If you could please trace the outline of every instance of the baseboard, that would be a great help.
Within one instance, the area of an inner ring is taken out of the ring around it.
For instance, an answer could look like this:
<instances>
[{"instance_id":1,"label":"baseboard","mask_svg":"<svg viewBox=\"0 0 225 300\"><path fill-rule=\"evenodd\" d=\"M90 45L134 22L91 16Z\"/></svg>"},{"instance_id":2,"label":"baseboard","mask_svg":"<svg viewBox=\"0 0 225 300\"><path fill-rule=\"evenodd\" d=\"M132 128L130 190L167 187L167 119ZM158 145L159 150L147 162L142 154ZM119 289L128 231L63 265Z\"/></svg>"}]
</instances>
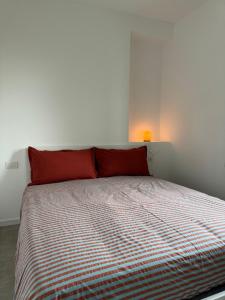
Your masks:
<instances>
[{"instance_id":1,"label":"baseboard","mask_svg":"<svg viewBox=\"0 0 225 300\"><path fill-rule=\"evenodd\" d=\"M20 223L20 220L16 218L17 219L0 219L0 227L5 226L16 225Z\"/></svg>"}]
</instances>

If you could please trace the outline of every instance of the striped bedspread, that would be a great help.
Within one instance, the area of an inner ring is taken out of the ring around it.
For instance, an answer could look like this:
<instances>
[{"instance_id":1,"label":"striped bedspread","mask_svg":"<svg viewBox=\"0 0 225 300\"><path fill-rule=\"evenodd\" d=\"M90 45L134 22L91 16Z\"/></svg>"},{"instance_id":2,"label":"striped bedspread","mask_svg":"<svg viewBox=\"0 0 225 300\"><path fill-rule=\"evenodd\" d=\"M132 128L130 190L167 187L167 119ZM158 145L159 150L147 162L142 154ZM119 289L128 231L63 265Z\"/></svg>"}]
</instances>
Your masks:
<instances>
[{"instance_id":1,"label":"striped bedspread","mask_svg":"<svg viewBox=\"0 0 225 300\"><path fill-rule=\"evenodd\" d=\"M225 283L225 202L218 199L159 179L148 177L116 177L106 179L80 180L54 184L28 187L24 193L17 250L15 293L15 300L37 299L150 299L172 299L176 300L189 298L220 284Z\"/></svg>"}]
</instances>

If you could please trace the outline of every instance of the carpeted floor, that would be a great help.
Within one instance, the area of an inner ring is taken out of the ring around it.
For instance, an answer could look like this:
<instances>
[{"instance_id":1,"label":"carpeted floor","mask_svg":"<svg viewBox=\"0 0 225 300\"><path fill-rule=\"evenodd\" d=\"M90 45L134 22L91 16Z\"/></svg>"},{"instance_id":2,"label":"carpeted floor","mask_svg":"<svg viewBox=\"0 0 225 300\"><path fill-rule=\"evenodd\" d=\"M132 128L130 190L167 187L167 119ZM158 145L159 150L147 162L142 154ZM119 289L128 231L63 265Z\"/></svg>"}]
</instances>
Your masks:
<instances>
[{"instance_id":1,"label":"carpeted floor","mask_svg":"<svg viewBox=\"0 0 225 300\"><path fill-rule=\"evenodd\" d=\"M0 227L0 300L13 300L14 278L15 256L17 236L18 230L18 225L12 225L14 226ZM220 287L213 290L208 293L205 293L191 300L201 300L215 293L218 293L225 290L225 285L224 287Z\"/></svg>"},{"instance_id":2,"label":"carpeted floor","mask_svg":"<svg viewBox=\"0 0 225 300\"><path fill-rule=\"evenodd\" d=\"M0 299L5 300L13 300L14 276L15 256L16 246L18 227L17 225L12 225L14 226L0 227Z\"/></svg>"}]
</instances>

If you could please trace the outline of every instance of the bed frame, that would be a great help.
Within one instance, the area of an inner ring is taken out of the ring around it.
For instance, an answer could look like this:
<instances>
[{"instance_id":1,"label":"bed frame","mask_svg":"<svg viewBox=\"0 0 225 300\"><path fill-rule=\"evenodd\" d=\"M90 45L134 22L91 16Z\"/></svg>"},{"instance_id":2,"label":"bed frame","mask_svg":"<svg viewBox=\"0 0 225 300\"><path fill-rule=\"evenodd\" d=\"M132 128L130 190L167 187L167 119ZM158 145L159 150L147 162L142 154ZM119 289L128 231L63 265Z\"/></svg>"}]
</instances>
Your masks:
<instances>
[{"instance_id":1,"label":"bed frame","mask_svg":"<svg viewBox=\"0 0 225 300\"><path fill-rule=\"evenodd\" d=\"M203 300L225 300L225 291L223 292L221 292L214 295L208 297Z\"/></svg>"},{"instance_id":2,"label":"bed frame","mask_svg":"<svg viewBox=\"0 0 225 300\"><path fill-rule=\"evenodd\" d=\"M153 142L149 143L129 143L125 145L106 145L108 146L100 145L95 145L99 147L112 148L128 148L139 147L147 144L148 150L148 160L151 166L151 172L156 176L166 180L170 181L170 174L171 160L173 157L173 150L171 144L167 142ZM29 169L29 165L27 157L27 150L23 149L20 153L20 157L22 161L22 172L24 173L24 177L20 175L20 178L24 178L28 183L29 181L30 173ZM41 149L53 150L66 149L78 149L91 147L88 145L83 146L81 145L67 146L41 146L36 148ZM220 292L215 292L215 294L210 296L206 296L206 298L198 298L204 300L225 300L225 290ZM225 289L225 285L224 288Z\"/></svg>"}]
</instances>

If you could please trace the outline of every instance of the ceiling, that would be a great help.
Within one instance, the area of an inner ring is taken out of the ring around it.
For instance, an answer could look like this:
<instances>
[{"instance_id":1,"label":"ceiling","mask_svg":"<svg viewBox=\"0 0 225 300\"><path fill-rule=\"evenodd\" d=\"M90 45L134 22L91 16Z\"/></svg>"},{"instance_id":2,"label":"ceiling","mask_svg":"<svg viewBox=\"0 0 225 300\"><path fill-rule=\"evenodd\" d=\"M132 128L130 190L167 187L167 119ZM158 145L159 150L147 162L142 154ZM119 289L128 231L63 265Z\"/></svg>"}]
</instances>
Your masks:
<instances>
[{"instance_id":1,"label":"ceiling","mask_svg":"<svg viewBox=\"0 0 225 300\"><path fill-rule=\"evenodd\" d=\"M107 7L118 11L122 11L128 13L160 20L163 21L174 23L186 16L205 2L208 0L84 0L87 2Z\"/></svg>"}]
</instances>

